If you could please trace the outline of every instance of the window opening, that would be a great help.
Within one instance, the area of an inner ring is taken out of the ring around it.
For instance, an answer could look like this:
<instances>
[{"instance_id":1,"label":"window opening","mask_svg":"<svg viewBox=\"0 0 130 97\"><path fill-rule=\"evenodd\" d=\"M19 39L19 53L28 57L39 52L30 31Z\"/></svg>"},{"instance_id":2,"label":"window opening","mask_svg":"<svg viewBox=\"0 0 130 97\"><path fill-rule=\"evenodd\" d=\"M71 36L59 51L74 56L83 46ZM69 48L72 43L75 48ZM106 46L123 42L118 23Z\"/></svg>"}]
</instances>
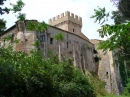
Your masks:
<instances>
[{"instance_id":1,"label":"window opening","mask_svg":"<svg viewBox=\"0 0 130 97\"><path fill-rule=\"evenodd\" d=\"M67 49L69 47L69 43L67 41Z\"/></svg>"},{"instance_id":2,"label":"window opening","mask_svg":"<svg viewBox=\"0 0 130 97\"><path fill-rule=\"evenodd\" d=\"M73 31L74 33L74 28Z\"/></svg>"},{"instance_id":3,"label":"window opening","mask_svg":"<svg viewBox=\"0 0 130 97\"><path fill-rule=\"evenodd\" d=\"M14 34L12 32L11 37L11 42L13 42L14 38Z\"/></svg>"},{"instance_id":4,"label":"window opening","mask_svg":"<svg viewBox=\"0 0 130 97\"><path fill-rule=\"evenodd\" d=\"M45 35L42 35L42 42L45 42Z\"/></svg>"},{"instance_id":5,"label":"window opening","mask_svg":"<svg viewBox=\"0 0 130 97\"><path fill-rule=\"evenodd\" d=\"M50 38L50 44L53 44L53 38Z\"/></svg>"}]
</instances>

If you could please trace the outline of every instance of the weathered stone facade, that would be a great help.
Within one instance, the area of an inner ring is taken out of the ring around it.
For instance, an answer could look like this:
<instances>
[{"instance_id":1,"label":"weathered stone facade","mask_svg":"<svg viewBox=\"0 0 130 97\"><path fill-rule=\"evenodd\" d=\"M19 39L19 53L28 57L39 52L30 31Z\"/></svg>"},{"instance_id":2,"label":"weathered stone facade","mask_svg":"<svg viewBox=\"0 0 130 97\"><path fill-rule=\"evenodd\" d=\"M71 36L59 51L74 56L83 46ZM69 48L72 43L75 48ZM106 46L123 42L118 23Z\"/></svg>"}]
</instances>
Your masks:
<instances>
[{"instance_id":1,"label":"weathered stone facade","mask_svg":"<svg viewBox=\"0 0 130 97\"><path fill-rule=\"evenodd\" d=\"M62 47L61 51L62 55L67 57L68 58L75 60L74 65L77 67L81 68L83 70L88 70L92 71L94 70L94 66L93 55L94 46L91 42L90 44L90 41L86 41L86 40L79 36L64 30L58 29L54 27L50 27L47 32L50 33L51 33L48 37L48 44L47 42L49 49L53 49L56 52L58 52L58 43L55 39L53 42L53 44L50 44L50 40L59 32L62 32L64 36L64 41L62 42L61 49Z\"/></svg>"},{"instance_id":2,"label":"weathered stone facade","mask_svg":"<svg viewBox=\"0 0 130 97\"><path fill-rule=\"evenodd\" d=\"M19 51L21 51L29 53L30 50L35 49L35 47L33 45L37 40L36 34L40 36L42 39L42 46L39 48L42 48L43 52L44 53L42 54L47 56L47 52L50 50L54 50L52 51L58 54L58 41L54 39L54 36L58 33L60 32L63 33L64 37L64 41L62 42L61 49L61 55L65 57L73 60L74 66L80 68L84 73L86 69L87 70L94 72L95 72L95 63L93 57L94 46L89 40L82 32L81 34L82 22L81 18L78 18L77 14L74 18L74 14L71 14L72 16L71 15L70 17L70 12L66 12L64 17L64 14L63 17L60 17L56 20L51 21L50 26L47 30L46 33L36 33L33 31L29 31L26 29L27 23L29 21L16 22L16 24L5 32L6 33L1 34L1 38L9 34L13 34L15 38L20 40L19 43L15 44L13 44L14 46L14 50ZM58 27L57 29L57 25L59 25Z\"/></svg>"},{"instance_id":3,"label":"weathered stone facade","mask_svg":"<svg viewBox=\"0 0 130 97\"><path fill-rule=\"evenodd\" d=\"M106 84L105 89L106 89L108 93L112 93L117 94L119 95L120 93L119 86L118 82L119 84L120 79L119 68L114 64L113 53L112 51L103 52L103 50L98 50L97 49L98 53L97 55L102 59L99 61L98 74L99 78L103 81L107 83ZM100 41L101 43L101 40L100 40L94 39L90 41L95 44L95 48L97 48Z\"/></svg>"}]
</instances>

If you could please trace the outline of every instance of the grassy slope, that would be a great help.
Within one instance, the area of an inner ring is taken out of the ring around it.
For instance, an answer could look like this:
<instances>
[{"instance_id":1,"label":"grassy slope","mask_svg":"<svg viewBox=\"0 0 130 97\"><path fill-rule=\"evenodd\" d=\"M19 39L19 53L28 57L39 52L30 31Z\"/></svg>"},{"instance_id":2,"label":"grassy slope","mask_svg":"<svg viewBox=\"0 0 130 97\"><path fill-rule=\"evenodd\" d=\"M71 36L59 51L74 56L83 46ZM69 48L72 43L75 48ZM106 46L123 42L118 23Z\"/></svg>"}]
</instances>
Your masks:
<instances>
[{"instance_id":1,"label":"grassy slope","mask_svg":"<svg viewBox=\"0 0 130 97\"><path fill-rule=\"evenodd\" d=\"M117 96L113 95L109 95L107 96L97 96L100 97L130 97L128 96Z\"/></svg>"},{"instance_id":2,"label":"grassy slope","mask_svg":"<svg viewBox=\"0 0 130 97\"><path fill-rule=\"evenodd\" d=\"M90 82L93 86L95 90L94 90L97 96L98 97L130 97L130 96L122 96L124 95L119 96L108 94L105 89L105 82L100 81L100 80L96 74L91 73L87 71L86 70L86 75L87 75Z\"/></svg>"},{"instance_id":3,"label":"grassy slope","mask_svg":"<svg viewBox=\"0 0 130 97\"><path fill-rule=\"evenodd\" d=\"M97 96L101 96L102 97L108 95L108 94L105 89L105 82L101 82L96 74L91 73L87 71L86 70L86 75L87 75L90 82L94 88L96 90L94 90Z\"/></svg>"}]
</instances>

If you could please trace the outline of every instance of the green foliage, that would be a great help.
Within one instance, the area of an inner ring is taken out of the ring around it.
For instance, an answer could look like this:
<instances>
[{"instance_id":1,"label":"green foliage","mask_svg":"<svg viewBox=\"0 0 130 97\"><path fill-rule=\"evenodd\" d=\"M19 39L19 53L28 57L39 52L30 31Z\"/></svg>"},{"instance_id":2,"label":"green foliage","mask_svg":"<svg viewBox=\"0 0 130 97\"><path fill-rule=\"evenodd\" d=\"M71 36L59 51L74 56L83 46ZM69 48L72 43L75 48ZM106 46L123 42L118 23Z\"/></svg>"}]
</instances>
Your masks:
<instances>
[{"instance_id":1,"label":"green foliage","mask_svg":"<svg viewBox=\"0 0 130 97\"><path fill-rule=\"evenodd\" d=\"M115 24L118 24L125 23L125 20L130 20L130 6L129 8L130 4L129 0L109 0L111 1L116 5L117 9L116 11L112 11L112 19L114 19Z\"/></svg>"},{"instance_id":2,"label":"green foliage","mask_svg":"<svg viewBox=\"0 0 130 97\"><path fill-rule=\"evenodd\" d=\"M87 77L88 75L89 81L92 85L94 88L94 90L97 96L102 97L106 96L107 95L108 95L107 91L105 89L105 82L102 82L96 74L88 72L87 70L86 73Z\"/></svg>"},{"instance_id":3,"label":"green foliage","mask_svg":"<svg viewBox=\"0 0 130 97\"><path fill-rule=\"evenodd\" d=\"M122 13L123 17L130 20L130 6L129 8L130 4L129 0L122 0L119 2L118 9L121 13Z\"/></svg>"},{"instance_id":4,"label":"green foliage","mask_svg":"<svg viewBox=\"0 0 130 97\"><path fill-rule=\"evenodd\" d=\"M128 75L130 68L129 69L130 65L130 63L129 65L130 59L130 36L129 32L130 28L130 17L129 19L130 12L129 8L130 4L129 0L117 0L118 2L118 9L117 11L113 11L112 14L113 15L112 18L113 19L115 20L115 24L113 25L106 24L101 26L101 27L98 31L101 37L104 38L106 36L107 36L111 37L106 40L101 42L100 43L98 49L103 49L103 51L107 51L109 50L114 51L112 50L117 51L114 57L115 57L119 60L117 60L118 63L116 64L120 64L120 73L122 80L123 86L126 86L126 83L129 81L127 80L129 77L129 73ZM100 9L98 10L94 10L95 12L95 14L94 17L91 17L96 19L96 21L100 21L106 17L108 17L108 16L105 11L106 10ZM96 12L100 13L101 14L97 14ZM116 0L111 0L114 1Z\"/></svg>"},{"instance_id":5,"label":"green foliage","mask_svg":"<svg viewBox=\"0 0 130 97\"><path fill-rule=\"evenodd\" d=\"M128 21L127 21L124 23L112 25L106 24L101 26L101 27L98 31L100 35L102 38L106 36L110 36L110 38L106 40L101 42L99 45L98 49L104 49L102 50L107 51L108 49L111 50L119 49L120 47L120 52L125 58L129 58L128 57L130 53L129 50L130 52L130 44L129 40L130 42L129 32L130 26L130 22ZM95 15L95 17L92 17L98 19L99 21L104 18L104 17L108 15L104 14L105 12L105 11L106 10L102 11L104 9L98 11L101 11L99 12L105 15L103 17L102 16L100 20L100 18L97 18L101 15L99 14Z\"/></svg>"},{"instance_id":6,"label":"green foliage","mask_svg":"<svg viewBox=\"0 0 130 97\"><path fill-rule=\"evenodd\" d=\"M88 84L88 80L87 79L80 71L76 70L74 70L73 66L67 63L63 64L65 63L60 63L60 65L55 64L53 68L54 70L52 72L53 79L55 80L54 82L56 88L57 86L57 93L55 97L84 97L90 95L93 97L94 97L95 94L94 94L92 86Z\"/></svg>"},{"instance_id":7,"label":"green foliage","mask_svg":"<svg viewBox=\"0 0 130 97\"><path fill-rule=\"evenodd\" d=\"M124 18L120 12L121 11L112 11L112 17L110 18L114 19L114 23L116 24L120 24L125 22L126 18Z\"/></svg>"},{"instance_id":8,"label":"green foliage","mask_svg":"<svg viewBox=\"0 0 130 97\"><path fill-rule=\"evenodd\" d=\"M30 21L28 24L27 29L33 31L41 32L46 31L49 27L50 26L43 21L43 22Z\"/></svg>"},{"instance_id":9,"label":"green foliage","mask_svg":"<svg viewBox=\"0 0 130 97\"><path fill-rule=\"evenodd\" d=\"M19 43L20 39L13 39L14 44L15 43Z\"/></svg>"},{"instance_id":10,"label":"green foliage","mask_svg":"<svg viewBox=\"0 0 130 97\"><path fill-rule=\"evenodd\" d=\"M2 33L6 28L6 21L2 19L0 19L0 33Z\"/></svg>"},{"instance_id":11,"label":"green foliage","mask_svg":"<svg viewBox=\"0 0 130 97\"><path fill-rule=\"evenodd\" d=\"M24 1L23 3L22 0L19 0L15 3L17 4L11 4L13 8L10 10L14 13L15 13L19 12L17 16L16 14L16 16L19 21L21 21L25 20L26 16L26 14L25 13L21 13L22 9L25 5Z\"/></svg>"},{"instance_id":12,"label":"green foliage","mask_svg":"<svg viewBox=\"0 0 130 97\"><path fill-rule=\"evenodd\" d=\"M130 96L118 95L108 94L110 95L102 96L97 96L100 97L128 97Z\"/></svg>"},{"instance_id":13,"label":"green foliage","mask_svg":"<svg viewBox=\"0 0 130 97\"><path fill-rule=\"evenodd\" d=\"M4 1L7 1L5 0L0 0L0 10L0 14L3 15L5 13L9 13L10 9L6 7L4 8L1 7L2 6L4 5Z\"/></svg>"},{"instance_id":14,"label":"green foliage","mask_svg":"<svg viewBox=\"0 0 130 97\"><path fill-rule=\"evenodd\" d=\"M22 13L24 14L19 13L17 17L18 20L20 21L24 21L26 18L26 14Z\"/></svg>"},{"instance_id":15,"label":"green foliage","mask_svg":"<svg viewBox=\"0 0 130 97\"><path fill-rule=\"evenodd\" d=\"M128 79L128 83L127 83L125 88L124 89L123 94L126 96L130 96L130 79Z\"/></svg>"},{"instance_id":16,"label":"green foliage","mask_svg":"<svg viewBox=\"0 0 130 97\"><path fill-rule=\"evenodd\" d=\"M6 7L3 9L4 12L9 13L10 11L10 9Z\"/></svg>"},{"instance_id":17,"label":"green foliage","mask_svg":"<svg viewBox=\"0 0 130 97\"><path fill-rule=\"evenodd\" d=\"M64 40L64 36L61 32L57 34L56 34L54 38L59 41L63 41Z\"/></svg>"},{"instance_id":18,"label":"green foliage","mask_svg":"<svg viewBox=\"0 0 130 97\"><path fill-rule=\"evenodd\" d=\"M26 16L26 14L22 13L21 12L22 8L26 5L21 1L23 0L19 0L15 3L17 4L11 4L10 2L10 5L12 5L12 8L6 8L8 7L3 8L4 6L4 1L7 1L5 0L0 0L0 6L1 4L0 9L0 14L3 15L3 14L12 12L16 14L18 12L19 12L18 15L14 15L16 16L18 20L22 21L25 20ZM4 19L0 19L0 33L3 33L5 31L6 27L6 23Z\"/></svg>"},{"instance_id":19,"label":"green foliage","mask_svg":"<svg viewBox=\"0 0 130 97\"><path fill-rule=\"evenodd\" d=\"M63 62L55 62L54 58L50 57L52 58L45 59L42 57L42 53L39 51L31 51L31 55L28 55L24 53L20 52L14 52L9 48L6 49L2 47L1 49L0 47L0 96L3 97L95 97L95 92L94 94L93 88L89 82L87 77L80 71L79 70L75 70L68 60L66 60Z\"/></svg>"},{"instance_id":20,"label":"green foliage","mask_svg":"<svg viewBox=\"0 0 130 97\"><path fill-rule=\"evenodd\" d=\"M129 62L130 58L130 36L129 32L130 26L130 22L128 22L123 24L109 25L107 24L102 26L100 30L99 29L100 36L104 37L105 36L109 35L110 37L110 38L104 41L100 42L98 49L103 49L105 51L109 50L114 51L112 50L116 50L119 52L116 52L118 59L118 60L122 60L122 62L120 61L117 62L121 65L120 71L122 78L123 81L125 81L125 84L122 85L125 85L126 83L127 78L126 75L124 79L124 74L128 75L126 74L128 73L125 70L125 69L121 66L125 64L123 63L125 59L127 61L126 65L128 70L130 66L128 62ZM124 73L122 72L126 72L127 73Z\"/></svg>"},{"instance_id":21,"label":"green foliage","mask_svg":"<svg viewBox=\"0 0 130 97\"><path fill-rule=\"evenodd\" d=\"M53 95L51 94L52 86L52 81L50 77L45 71L40 69L38 64L40 60L36 57L35 56L31 57L27 56L27 55L20 52L13 52L9 50L5 49L2 48L0 54L0 74L0 87L1 85L0 92L0 96L11 97L19 97L17 96L24 97L39 97L40 95L43 96L47 97L49 95ZM6 57L8 56L9 58ZM45 95L48 94L47 96Z\"/></svg>"},{"instance_id":22,"label":"green foliage","mask_svg":"<svg viewBox=\"0 0 130 97\"><path fill-rule=\"evenodd\" d=\"M40 45L40 41L36 41L33 45L36 47L38 47Z\"/></svg>"},{"instance_id":23,"label":"green foliage","mask_svg":"<svg viewBox=\"0 0 130 97\"><path fill-rule=\"evenodd\" d=\"M122 58L118 58L121 60L119 60L120 66L119 64L120 73L122 81L122 84L125 88L126 86L127 82L128 84L127 76L123 76L126 75L125 67L123 61L123 59ZM127 67L127 69L128 69L128 68Z\"/></svg>"},{"instance_id":24,"label":"green foliage","mask_svg":"<svg viewBox=\"0 0 130 97\"><path fill-rule=\"evenodd\" d=\"M107 19L109 15L109 13L105 13L106 11L105 7L103 8L98 7L98 9L94 9L95 13L95 14L91 16L91 18L95 18L95 22L97 22L98 20L99 24L102 24L109 19Z\"/></svg>"},{"instance_id":25,"label":"green foliage","mask_svg":"<svg viewBox=\"0 0 130 97\"><path fill-rule=\"evenodd\" d=\"M21 1L23 0L19 0L15 3L17 4L11 4L13 8L11 10L15 13L21 11L22 9L25 5L26 4Z\"/></svg>"},{"instance_id":26,"label":"green foliage","mask_svg":"<svg viewBox=\"0 0 130 97\"><path fill-rule=\"evenodd\" d=\"M2 39L6 41L12 40L14 38L13 35L14 34L10 34L8 35L3 37Z\"/></svg>"}]
</instances>

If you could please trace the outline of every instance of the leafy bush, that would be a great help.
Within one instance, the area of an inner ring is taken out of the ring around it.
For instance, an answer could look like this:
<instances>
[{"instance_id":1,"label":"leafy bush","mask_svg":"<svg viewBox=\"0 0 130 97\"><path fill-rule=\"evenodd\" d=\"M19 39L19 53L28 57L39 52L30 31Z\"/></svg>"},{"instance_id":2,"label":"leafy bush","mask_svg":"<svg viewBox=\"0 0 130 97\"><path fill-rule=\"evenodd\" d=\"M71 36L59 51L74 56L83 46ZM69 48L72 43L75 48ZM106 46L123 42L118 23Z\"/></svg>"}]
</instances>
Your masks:
<instances>
[{"instance_id":1,"label":"leafy bush","mask_svg":"<svg viewBox=\"0 0 130 97\"><path fill-rule=\"evenodd\" d=\"M24 53L20 52L15 52L10 49L0 48L0 97L95 97L95 94L93 88L90 84L86 76L79 70L75 69L72 65L68 60L64 60L64 62L59 62L54 59L59 59L57 58L51 57L53 58L44 59L41 54L41 52L35 51L32 52L31 55L28 55Z\"/></svg>"},{"instance_id":2,"label":"leafy bush","mask_svg":"<svg viewBox=\"0 0 130 97\"><path fill-rule=\"evenodd\" d=\"M127 96L130 96L130 79L128 79L128 83L127 83L125 88L124 89L123 94Z\"/></svg>"}]
</instances>

